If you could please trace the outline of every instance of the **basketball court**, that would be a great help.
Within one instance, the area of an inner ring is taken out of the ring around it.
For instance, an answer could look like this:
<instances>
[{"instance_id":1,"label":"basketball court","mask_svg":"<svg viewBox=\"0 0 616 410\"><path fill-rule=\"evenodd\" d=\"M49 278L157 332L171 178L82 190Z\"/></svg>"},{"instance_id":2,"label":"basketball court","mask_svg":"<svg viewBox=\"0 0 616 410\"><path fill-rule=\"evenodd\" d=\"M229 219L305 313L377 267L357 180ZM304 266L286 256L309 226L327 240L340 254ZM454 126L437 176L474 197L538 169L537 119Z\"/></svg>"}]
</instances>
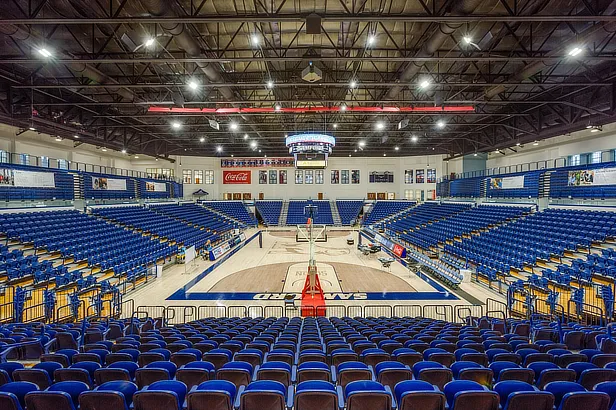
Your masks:
<instances>
[{"instance_id":1,"label":"basketball court","mask_svg":"<svg viewBox=\"0 0 616 410\"><path fill-rule=\"evenodd\" d=\"M164 271L162 277L150 285L126 296L135 301L135 306L176 305L180 306L233 305L241 304L252 305L283 303L290 296L299 301L308 273L309 243L296 241L296 232L287 229L263 231L255 229L246 232L248 240L232 253L215 262L198 260L184 273L184 266L172 266ZM470 284L462 284L458 291L446 288L429 278L412 273L398 260L388 268L384 268L378 258L386 255L381 252L367 256L357 249L358 231L328 230L327 242L315 243L315 255L320 283L324 293L326 303L364 305L368 303L397 304L438 304L465 305L484 302L486 298L500 298L496 293L491 293ZM355 239L353 246L346 243L349 238ZM262 236L262 249L258 239L259 231Z\"/></svg>"}]
</instances>

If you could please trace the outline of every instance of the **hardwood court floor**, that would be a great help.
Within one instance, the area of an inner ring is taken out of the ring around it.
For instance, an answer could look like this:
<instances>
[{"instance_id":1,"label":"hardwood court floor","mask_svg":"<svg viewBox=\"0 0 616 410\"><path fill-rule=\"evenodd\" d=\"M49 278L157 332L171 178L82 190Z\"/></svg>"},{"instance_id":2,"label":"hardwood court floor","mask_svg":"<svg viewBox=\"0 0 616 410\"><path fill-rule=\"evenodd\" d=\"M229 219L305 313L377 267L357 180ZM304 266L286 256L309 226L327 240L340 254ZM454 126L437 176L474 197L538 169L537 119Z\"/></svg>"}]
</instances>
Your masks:
<instances>
[{"instance_id":1,"label":"hardwood court floor","mask_svg":"<svg viewBox=\"0 0 616 410\"><path fill-rule=\"evenodd\" d=\"M405 281L387 272L366 266L333 262L327 262L333 267L338 278L343 292L412 292L417 291ZM210 291L215 292L247 292L282 293L288 268L297 263L292 263L280 263L258 266L240 271L230 275L217 282Z\"/></svg>"}]
</instances>

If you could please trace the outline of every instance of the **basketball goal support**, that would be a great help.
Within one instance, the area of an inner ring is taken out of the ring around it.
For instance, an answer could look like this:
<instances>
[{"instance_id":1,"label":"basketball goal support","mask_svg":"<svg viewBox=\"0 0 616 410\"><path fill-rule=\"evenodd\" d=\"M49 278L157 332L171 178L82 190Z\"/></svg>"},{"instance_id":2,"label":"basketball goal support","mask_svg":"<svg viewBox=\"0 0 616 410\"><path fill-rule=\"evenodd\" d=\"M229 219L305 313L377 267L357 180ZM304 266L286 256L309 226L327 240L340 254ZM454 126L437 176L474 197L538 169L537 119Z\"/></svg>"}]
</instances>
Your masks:
<instances>
[{"instance_id":1,"label":"basketball goal support","mask_svg":"<svg viewBox=\"0 0 616 410\"><path fill-rule=\"evenodd\" d=\"M309 258L308 271L302 292L301 305L301 316L325 316L325 303L324 294L319 280L315 256L315 244L317 236L321 236L327 227L323 226L318 227L319 231L317 233L315 227L312 222L316 212L316 206L311 204L305 207L305 213L308 217L308 221L305 232L298 225L298 232L297 237L302 236L309 242ZM325 240L327 239L325 234Z\"/></svg>"}]
</instances>

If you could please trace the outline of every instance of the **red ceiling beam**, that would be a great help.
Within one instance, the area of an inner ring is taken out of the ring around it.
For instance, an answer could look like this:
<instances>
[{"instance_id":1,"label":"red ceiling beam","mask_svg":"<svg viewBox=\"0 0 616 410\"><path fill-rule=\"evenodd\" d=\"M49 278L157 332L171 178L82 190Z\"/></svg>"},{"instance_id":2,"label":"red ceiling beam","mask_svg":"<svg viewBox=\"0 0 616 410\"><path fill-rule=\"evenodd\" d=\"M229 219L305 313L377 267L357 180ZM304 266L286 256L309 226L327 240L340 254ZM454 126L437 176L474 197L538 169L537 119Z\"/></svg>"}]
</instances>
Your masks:
<instances>
[{"instance_id":1,"label":"red ceiling beam","mask_svg":"<svg viewBox=\"0 0 616 410\"><path fill-rule=\"evenodd\" d=\"M172 107L150 106L147 112L156 113L183 114L193 114L197 113L210 114L218 114L222 115L244 113L304 113L311 112L315 113L328 112L383 112L400 113L405 112L454 113L475 112L475 107L471 105L467 106L426 106L422 107L408 106L404 107L384 106L374 106L370 107L360 106L346 106L345 110L338 106L328 107L324 106L308 107L281 108L277 110L273 107L241 108L237 107L215 108L192 108Z\"/></svg>"}]
</instances>

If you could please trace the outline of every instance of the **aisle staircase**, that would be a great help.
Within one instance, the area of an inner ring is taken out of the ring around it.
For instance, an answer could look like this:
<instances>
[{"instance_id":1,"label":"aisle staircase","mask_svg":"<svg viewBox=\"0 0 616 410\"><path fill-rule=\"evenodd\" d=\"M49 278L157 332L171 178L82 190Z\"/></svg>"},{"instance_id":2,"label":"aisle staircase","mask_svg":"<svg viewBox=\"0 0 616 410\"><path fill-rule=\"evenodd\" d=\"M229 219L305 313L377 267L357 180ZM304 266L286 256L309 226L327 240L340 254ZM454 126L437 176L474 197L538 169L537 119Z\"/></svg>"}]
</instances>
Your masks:
<instances>
[{"instance_id":1,"label":"aisle staircase","mask_svg":"<svg viewBox=\"0 0 616 410\"><path fill-rule=\"evenodd\" d=\"M330 200L330 206L333 219L335 228L336 227L338 227L342 226L342 222L338 211L337 205L335 200Z\"/></svg>"},{"instance_id":2,"label":"aisle staircase","mask_svg":"<svg viewBox=\"0 0 616 410\"><path fill-rule=\"evenodd\" d=\"M278 226L286 226L287 217L288 213L289 201L284 201L283 199L282 204L282 205Z\"/></svg>"},{"instance_id":3,"label":"aisle staircase","mask_svg":"<svg viewBox=\"0 0 616 410\"><path fill-rule=\"evenodd\" d=\"M550 192L550 176L552 172L551 171L547 171L542 174L541 175L539 181L539 193L538 191L539 198L549 198Z\"/></svg>"},{"instance_id":4,"label":"aisle staircase","mask_svg":"<svg viewBox=\"0 0 616 410\"><path fill-rule=\"evenodd\" d=\"M69 172L72 176L73 177L73 181L74 199L76 200L80 200L84 199L82 194L84 181L83 180L83 175L79 173L75 172Z\"/></svg>"}]
</instances>

